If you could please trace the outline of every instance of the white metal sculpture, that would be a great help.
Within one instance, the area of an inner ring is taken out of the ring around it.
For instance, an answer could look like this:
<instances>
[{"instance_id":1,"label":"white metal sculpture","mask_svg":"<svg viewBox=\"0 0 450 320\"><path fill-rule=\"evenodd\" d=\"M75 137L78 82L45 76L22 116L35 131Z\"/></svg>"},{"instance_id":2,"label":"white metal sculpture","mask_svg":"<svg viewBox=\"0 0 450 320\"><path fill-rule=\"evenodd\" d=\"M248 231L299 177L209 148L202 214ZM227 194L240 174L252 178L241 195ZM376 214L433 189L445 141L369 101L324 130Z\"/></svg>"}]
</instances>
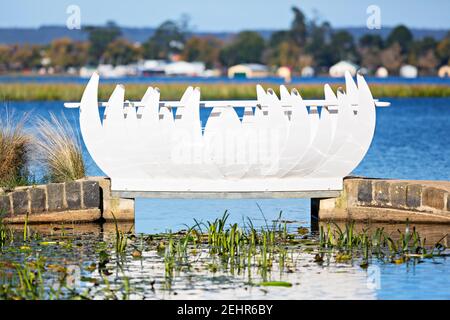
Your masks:
<instances>
[{"instance_id":1,"label":"white metal sculpture","mask_svg":"<svg viewBox=\"0 0 450 320\"><path fill-rule=\"evenodd\" d=\"M325 100L303 100L296 88L289 92L285 86L280 86L280 99L272 89L265 90L258 84L257 89L257 100L241 101L200 101L200 88L188 87L180 101L160 101L160 89L149 87L140 102L125 101L125 90L122 85L118 85L107 102L98 103L99 75L93 74L84 92L80 103L66 103L65 107L79 107L81 132L86 146L94 161L111 178L113 191L226 192L305 191L342 190L343 180L361 161L369 148L375 129L375 106L386 106L390 104L374 100L365 79L358 74L356 84L350 74L346 74L346 93L341 89L335 94L329 85L324 87ZM203 129L200 117L200 107L213 108ZM105 107L103 120L100 119L99 105ZM244 108L243 117L239 117L235 108Z\"/></svg>"}]
</instances>

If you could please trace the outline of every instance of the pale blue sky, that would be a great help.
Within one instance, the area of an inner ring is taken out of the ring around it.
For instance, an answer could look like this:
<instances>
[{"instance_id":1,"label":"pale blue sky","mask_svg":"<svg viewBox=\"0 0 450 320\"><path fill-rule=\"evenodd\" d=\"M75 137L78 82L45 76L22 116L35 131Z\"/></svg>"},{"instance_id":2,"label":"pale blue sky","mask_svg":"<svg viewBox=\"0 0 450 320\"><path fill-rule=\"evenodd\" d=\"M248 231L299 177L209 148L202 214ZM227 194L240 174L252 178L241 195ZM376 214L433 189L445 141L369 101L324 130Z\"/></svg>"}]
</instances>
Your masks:
<instances>
[{"instance_id":1,"label":"pale blue sky","mask_svg":"<svg viewBox=\"0 0 450 320\"><path fill-rule=\"evenodd\" d=\"M1 0L0 9L0 27L36 27L42 25L64 25L67 18L66 9L68 5L75 4L81 8L81 24L102 24L108 20L115 20L119 25L141 27L156 26L168 19L175 19L184 14L188 14L191 18L191 22L197 31L233 31L245 29L282 29L287 27L292 19L290 8L294 5L299 6L310 18L317 9L320 17L331 22L333 26L339 27L346 26L365 26L367 17L366 8L373 3L381 8L382 20L382 25L391 26L403 23L411 27L416 27L450 29L450 0L342 0L338 1L320 0L274 0L270 1L256 0L222 0L218 1L206 0L169 0L159 1L119 0Z\"/></svg>"}]
</instances>

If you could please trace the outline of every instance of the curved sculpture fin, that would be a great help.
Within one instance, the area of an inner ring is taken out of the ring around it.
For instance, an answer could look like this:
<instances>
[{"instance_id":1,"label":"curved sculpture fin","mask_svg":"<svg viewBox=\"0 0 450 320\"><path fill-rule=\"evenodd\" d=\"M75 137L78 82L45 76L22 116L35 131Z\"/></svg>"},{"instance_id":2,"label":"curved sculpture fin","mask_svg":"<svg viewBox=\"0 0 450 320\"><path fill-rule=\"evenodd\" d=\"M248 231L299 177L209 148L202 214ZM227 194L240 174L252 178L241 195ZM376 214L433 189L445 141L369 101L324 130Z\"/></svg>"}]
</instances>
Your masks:
<instances>
[{"instance_id":1,"label":"curved sculpture fin","mask_svg":"<svg viewBox=\"0 0 450 320\"><path fill-rule=\"evenodd\" d=\"M101 122L99 114L98 101L98 96L99 74L96 72L94 72L89 81L83 93L80 104L80 125L82 129L84 125L89 124L89 126L99 128L101 127Z\"/></svg>"},{"instance_id":2,"label":"curved sculpture fin","mask_svg":"<svg viewBox=\"0 0 450 320\"><path fill-rule=\"evenodd\" d=\"M108 105L105 110L105 116L103 124L104 127L109 127L117 125L119 123L123 122L124 116L124 110L123 110L125 94L125 90L124 86L119 84L114 90L108 101Z\"/></svg>"},{"instance_id":3,"label":"curved sculpture fin","mask_svg":"<svg viewBox=\"0 0 450 320\"><path fill-rule=\"evenodd\" d=\"M346 71L345 73L346 93L349 100L350 104L355 105L359 104L358 103L358 88L353 78L350 73L351 72Z\"/></svg>"}]
</instances>

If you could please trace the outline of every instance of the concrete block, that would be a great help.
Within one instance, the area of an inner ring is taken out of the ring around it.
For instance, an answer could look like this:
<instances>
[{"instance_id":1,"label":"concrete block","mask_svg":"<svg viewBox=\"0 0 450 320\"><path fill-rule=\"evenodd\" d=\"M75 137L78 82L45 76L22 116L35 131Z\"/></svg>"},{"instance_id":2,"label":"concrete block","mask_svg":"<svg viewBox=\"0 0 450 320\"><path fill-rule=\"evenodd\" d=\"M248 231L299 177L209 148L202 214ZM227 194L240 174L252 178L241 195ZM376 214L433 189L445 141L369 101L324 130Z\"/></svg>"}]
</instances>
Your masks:
<instances>
[{"instance_id":1,"label":"concrete block","mask_svg":"<svg viewBox=\"0 0 450 320\"><path fill-rule=\"evenodd\" d=\"M72 181L74 182L67 182L65 186L66 200L68 209L71 210L78 210L82 208L81 182L77 181Z\"/></svg>"},{"instance_id":2,"label":"concrete block","mask_svg":"<svg viewBox=\"0 0 450 320\"><path fill-rule=\"evenodd\" d=\"M100 200L100 192L99 183L96 181L91 181L87 180L89 181L83 181L82 183L83 197L83 202L84 208L99 208L101 207Z\"/></svg>"},{"instance_id":3,"label":"concrete block","mask_svg":"<svg viewBox=\"0 0 450 320\"><path fill-rule=\"evenodd\" d=\"M374 185L374 196L375 204L378 206L384 207L388 206L389 202L390 202L389 189L389 183L386 181L375 181L373 185Z\"/></svg>"},{"instance_id":4,"label":"concrete block","mask_svg":"<svg viewBox=\"0 0 450 320\"><path fill-rule=\"evenodd\" d=\"M64 208L64 183L52 183L47 185L48 210L48 211L52 212L53 211L62 211Z\"/></svg>"},{"instance_id":5,"label":"concrete block","mask_svg":"<svg viewBox=\"0 0 450 320\"><path fill-rule=\"evenodd\" d=\"M406 204L408 208L413 209L418 209L421 205L421 200L422 186L417 184L412 184L407 186Z\"/></svg>"},{"instance_id":6,"label":"concrete block","mask_svg":"<svg viewBox=\"0 0 450 320\"><path fill-rule=\"evenodd\" d=\"M45 211L46 209L46 194L45 189L41 188L35 188L37 187L29 189L31 213L40 213Z\"/></svg>"},{"instance_id":7,"label":"concrete block","mask_svg":"<svg viewBox=\"0 0 450 320\"><path fill-rule=\"evenodd\" d=\"M390 197L390 202L393 208L406 208L406 203L407 183L401 182L396 182L398 183L394 183L390 184L390 191L389 189Z\"/></svg>"},{"instance_id":8,"label":"concrete block","mask_svg":"<svg viewBox=\"0 0 450 320\"><path fill-rule=\"evenodd\" d=\"M370 180L360 180L359 183L358 194L357 198L361 205L370 205L372 202L372 181Z\"/></svg>"},{"instance_id":9,"label":"concrete block","mask_svg":"<svg viewBox=\"0 0 450 320\"><path fill-rule=\"evenodd\" d=\"M29 209L28 204L29 204L27 191L16 191L12 193L13 210L13 214L18 215L25 214L27 213Z\"/></svg>"},{"instance_id":10,"label":"concrete block","mask_svg":"<svg viewBox=\"0 0 450 320\"><path fill-rule=\"evenodd\" d=\"M445 210L444 206L446 194L447 193L443 190L432 187L426 187L422 193L422 205L428 207L439 210Z\"/></svg>"},{"instance_id":11,"label":"concrete block","mask_svg":"<svg viewBox=\"0 0 450 320\"><path fill-rule=\"evenodd\" d=\"M9 196L5 195L1 195L0 198L0 215L2 216L11 215L11 205Z\"/></svg>"}]
</instances>

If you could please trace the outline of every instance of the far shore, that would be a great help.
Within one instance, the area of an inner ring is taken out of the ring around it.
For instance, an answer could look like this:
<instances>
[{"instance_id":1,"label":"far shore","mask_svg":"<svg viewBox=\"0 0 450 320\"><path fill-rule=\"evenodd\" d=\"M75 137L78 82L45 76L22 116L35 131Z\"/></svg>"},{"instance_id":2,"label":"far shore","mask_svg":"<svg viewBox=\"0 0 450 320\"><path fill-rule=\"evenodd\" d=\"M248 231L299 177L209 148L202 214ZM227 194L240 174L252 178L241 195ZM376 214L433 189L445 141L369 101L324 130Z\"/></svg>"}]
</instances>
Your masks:
<instances>
[{"instance_id":1,"label":"far shore","mask_svg":"<svg viewBox=\"0 0 450 320\"><path fill-rule=\"evenodd\" d=\"M179 100L187 86L200 86L203 99L208 100L251 99L256 99L256 93L255 84L249 83L242 84L210 83L162 83L136 84L125 84L127 94L126 99L133 100L140 100L144 94L148 86L158 87L161 91L161 99L166 100ZM0 99L3 101L79 101L85 88L85 84L63 83L0 83ZM374 84L370 87L375 98L414 98L437 97L450 97L450 86L446 85L417 84L413 85L400 84ZM296 87L299 91L303 98L308 99L319 98L323 97L323 84L298 84L296 85L287 85L288 88ZM107 100L114 89L115 84L102 84L99 89L99 100ZM279 84L275 83L261 83L266 88L272 87L278 94ZM340 86L344 87L343 82L342 85L333 83L332 88L336 91Z\"/></svg>"}]
</instances>

